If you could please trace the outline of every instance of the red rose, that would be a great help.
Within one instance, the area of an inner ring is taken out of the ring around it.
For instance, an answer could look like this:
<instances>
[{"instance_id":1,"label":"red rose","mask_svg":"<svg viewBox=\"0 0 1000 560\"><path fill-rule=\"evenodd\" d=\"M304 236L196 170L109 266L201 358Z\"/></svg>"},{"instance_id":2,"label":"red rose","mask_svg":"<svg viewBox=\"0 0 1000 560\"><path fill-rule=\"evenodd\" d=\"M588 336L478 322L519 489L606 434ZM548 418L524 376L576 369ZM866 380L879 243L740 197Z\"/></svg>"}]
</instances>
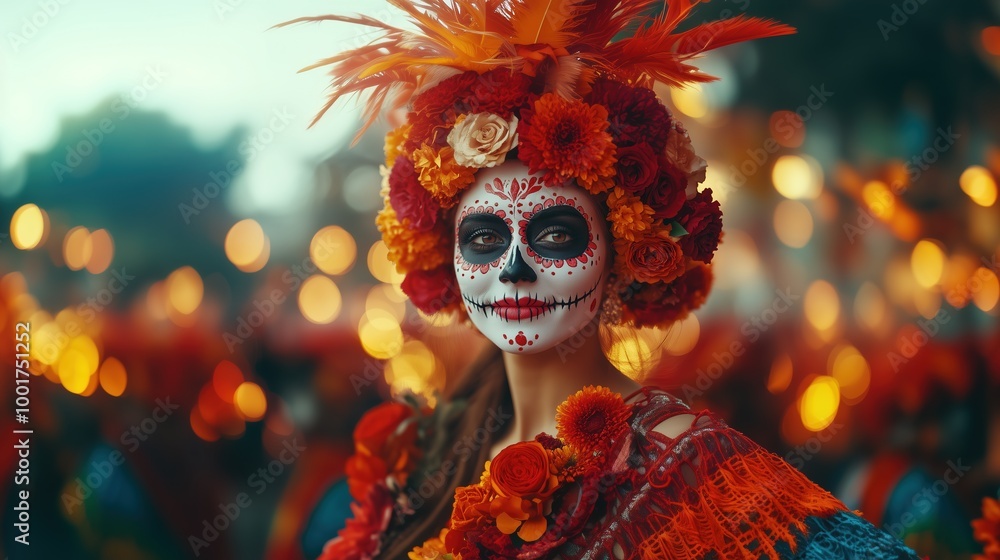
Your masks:
<instances>
[{"instance_id":1,"label":"red rose","mask_svg":"<svg viewBox=\"0 0 1000 560\"><path fill-rule=\"evenodd\" d=\"M413 162L407 157L401 156L396 159L389 177L389 201L400 222L406 222L409 228L419 231L428 231L436 225L439 216L440 206L429 192L421 185Z\"/></svg>"},{"instance_id":2,"label":"red rose","mask_svg":"<svg viewBox=\"0 0 1000 560\"><path fill-rule=\"evenodd\" d=\"M454 269L451 264L445 264L430 270L418 270L409 272L405 277L401 285L402 291L407 295L417 308L425 313L432 314L447 308L458 302L460 293L455 275Z\"/></svg>"},{"instance_id":3,"label":"red rose","mask_svg":"<svg viewBox=\"0 0 1000 560\"><path fill-rule=\"evenodd\" d=\"M654 184L643 192L641 197L642 201L654 209L654 219L661 220L668 220L674 217L682 207L686 199L686 191L687 179L681 170L664 159L660 159L659 171Z\"/></svg>"},{"instance_id":4,"label":"red rose","mask_svg":"<svg viewBox=\"0 0 1000 560\"><path fill-rule=\"evenodd\" d=\"M685 253L689 258L706 263L710 262L721 238L722 224L722 214L719 202L712 199L712 190L708 188L699 193L685 204L676 219L689 233L681 237L679 242Z\"/></svg>"},{"instance_id":5,"label":"red rose","mask_svg":"<svg viewBox=\"0 0 1000 560\"><path fill-rule=\"evenodd\" d=\"M554 490L550 482L551 477L548 454L540 443L533 441L512 444L501 451L490 463L490 482L494 491L502 497L531 497L546 496Z\"/></svg>"},{"instance_id":6,"label":"red rose","mask_svg":"<svg viewBox=\"0 0 1000 560\"><path fill-rule=\"evenodd\" d=\"M667 282L672 281L684 271L684 253L680 245L672 239L664 229L656 228L651 232L632 241L620 239L614 241L616 252L621 259L620 269L627 275L637 281L646 283Z\"/></svg>"},{"instance_id":7,"label":"red rose","mask_svg":"<svg viewBox=\"0 0 1000 560\"><path fill-rule=\"evenodd\" d=\"M652 184L657 177L659 169L658 159L650 146L644 142L618 149L617 178L618 185L633 194L640 195Z\"/></svg>"},{"instance_id":8,"label":"red rose","mask_svg":"<svg viewBox=\"0 0 1000 560\"><path fill-rule=\"evenodd\" d=\"M600 104L607 108L609 125L608 131L619 148L641 142L647 142L657 154L663 153L670 133L672 119L668 110L658 99L653 91L647 88L629 86L613 80L599 79L593 84L591 92L585 97L585 101L592 104Z\"/></svg>"}]
</instances>

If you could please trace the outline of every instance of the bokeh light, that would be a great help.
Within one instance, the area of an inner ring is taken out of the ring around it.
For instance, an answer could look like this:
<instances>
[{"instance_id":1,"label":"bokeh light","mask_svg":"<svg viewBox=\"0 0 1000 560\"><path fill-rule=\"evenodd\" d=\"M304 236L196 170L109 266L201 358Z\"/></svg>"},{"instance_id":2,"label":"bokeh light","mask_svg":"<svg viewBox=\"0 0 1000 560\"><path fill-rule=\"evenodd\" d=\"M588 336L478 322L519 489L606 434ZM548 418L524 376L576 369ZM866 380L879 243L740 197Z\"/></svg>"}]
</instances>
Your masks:
<instances>
[{"instance_id":1,"label":"bokeh light","mask_svg":"<svg viewBox=\"0 0 1000 560\"><path fill-rule=\"evenodd\" d=\"M114 252L114 242L108 231L104 229L98 229L90 234L90 238L92 253L85 266L88 272L92 274L99 274L107 270L113 260Z\"/></svg>"},{"instance_id":2,"label":"bokeh light","mask_svg":"<svg viewBox=\"0 0 1000 560\"><path fill-rule=\"evenodd\" d=\"M964 171L960 176L959 183L962 190L972 201L981 206L986 207L990 207L996 202L998 194L997 184L992 174L985 168L981 166L971 166Z\"/></svg>"},{"instance_id":3,"label":"bokeh light","mask_svg":"<svg viewBox=\"0 0 1000 560\"><path fill-rule=\"evenodd\" d=\"M171 273L166 280L165 286L167 298L170 308L183 315L191 315L201 304L204 292L204 286L200 276L191 266L184 266Z\"/></svg>"},{"instance_id":4,"label":"bokeh light","mask_svg":"<svg viewBox=\"0 0 1000 560\"><path fill-rule=\"evenodd\" d=\"M11 219L10 228L10 234L12 242L18 249L27 250L33 249L42 243L47 234L48 219L46 213L36 205L28 203L22 206L15 211Z\"/></svg>"},{"instance_id":5,"label":"bokeh light","mask_svg":"<svg viewBox=\"0 0 1000 560\"><path fill-rule=\"evenodd\" d=\"M339 289L331 278L321 275L312 275L303 282L298 295L298 306L303 316L312 323L325 324L332 322L339 314L342 304L342 297Z\"/></svg>"},{"instance_id":6,"label":"bokeh light","mask_svg":"<svg viewBox=\"0 0 1000 560\"><path fill-rule=\"evenodd\" d=\"M819 331L829 330L836 324L840 311L839 297L835 287L825 280L815 280L806 291L804 304L806 317L812 326Z\"/></svg>"},{"instance_id":7,"label":"bokeh light","mask_svg":"<svg viewBox=\"0 0 1000 560\"><path fill-rule=\"evenodd\" d=\"M836 416L840 402L840 390L837 380L830 376L822 375L813 378L806 387L799 401L799 410L802 423L809 431L818 432L828 427L833 421Z\"/></svg>"},{"instance_id":8,"label":"bokeh light","mask_svg":"<svg viewBox=\"0 0 1000 560\"><path fill-rule=\"evenodd\" d=\"M127 373L125 367L117 358L109 356L105 359L100 368L99 375L100 387L108 394L115 397L121 396L125 391L127 384Z\"/></svg>"},{"instance_id":9,"label":"bokeh light","mask_svg":"<svg viewBox=\"0 0 1000 560\"><path fill-rule=\"evenodd\" d=\"M390 284L400 284L403 279L403 275L397 272L394 265L388 258L388 250L385 244L380 240L373 244L369 250L367 258L367 262L369 270L373 277L382 282Z\"/></svg>"},{"instance_id":10,"label":"bokeh light","mask_svg":"<svg viewBox=\"0 0 1000 560\"><path fill-rule=\"evenodd\" d=\"M238 388L244 381L244 377L242 371L235 364L228 360L222 360L217 365L213 373L212 380L213 389L220 399L227 403L233 403L235 393Z\"/></svg>"},{"instance_id":11,"label":"bokeh light","mask_svg":"<svg viewBox=\"0 0 1000 560\"><path fill-rule=\"evenodd\" d=\"M777 205L774 211L773 223L775 232L779 240L786 245L793 248L800 248L809 243L813 233L814 223L812 215L808 208L801 202L793 200L784 200Z\"/></svg>"},{"instance_id":12,"label":"bokeh light","mask_svg":"<svg viewBox=\"0 0 1000 560\"><path fill-rule=\"evenodd\" d=\"M244 219L233 225L226 235L224 245L226 255L232 264L242 271L251 273L261 270L266 264L269 258L270 248L270 241L257 221L252 219Z\"/></svg>"},{"instance_id":13,"label":"bokeh light","mask_svg":"<svg viewBox=\"0 0 1000 560\"><path fill-rule=\"evenodd\" d=\"M914 277L918 284L926 289L935 285L941 280L944 269L945 255L937 241L927 239L923 239L916 244L911 254L911 269Z\"/></svg>"},{"instance_id":14,"label":"bokeh light","mask_svg":"<svg viewBox=\"0 0 1000 560\"><path fill-rule=\"evenodd\" d=\"M386 312L378 312L374 310L365 313L360 321L358 333L363 349L372 357L380 359L390 359L401 351L403 344L403 334L398 321Z\"/></svg>"},{"instance_id":15,"label":"bokeh light","mask_svg":"<svg viewBox=\"0 0 1000 560\"><path fill-rule=\"evenodd\" d=\"M828 362L828 372L838 383L841 394L847 404L855 404L861 400L867 392L871 381L871 371L867 361L857 348L850 345L842 345L831 351Z\"/></svg>"},{"instance_id":16,"label":"bokeh light","mask_svg":"<svg viewBox=\"0 0 1000 560\"><path fill-rule=\"evenodd\" d=\"M89 230L81 226L77 226L68 231L64 239L63 248L63 257L67 267L73 270L81 270L86 266L90 259L93 252L93 247Z\"/></svg>"},{"instance_id":17,"label":"bokeh light","mask_svg":"<svg viewBox=\"0 0 1000 560\"><path fill-rule=\"evenodd\" d=\"M255 383L247 381L239 385L235 392L233 401L236 406L238 411L248 420L255 421L264 417L267 409L267 399L261 387Z\"/></svg>"},{"instance_id":18,"label":"bokeh light","mask_svg":"<svg viewBox=\"0 0 1000 560\"><path fill-rule=\"evenodd\" d=\"M326 274L335 275L340 275L351 269L355 262L357 253L357 245L352 235L340 226L332 225L320 229L313 237L310 243L310 256L314 264Z\"/></svg>"},{"instance_id":19,"label":"bokeh light","mask_svg":"<svg viewBox=\"0 0 1000 560\"><path fill-rule=\"evenodd\" d=\"M772 181L776 190L783 196L790 199L810 199L817 198L822 191L822 170L818 162L811 157L794 155L785 155L777 158L772 171Z\"/></svg>"}]
</instances>

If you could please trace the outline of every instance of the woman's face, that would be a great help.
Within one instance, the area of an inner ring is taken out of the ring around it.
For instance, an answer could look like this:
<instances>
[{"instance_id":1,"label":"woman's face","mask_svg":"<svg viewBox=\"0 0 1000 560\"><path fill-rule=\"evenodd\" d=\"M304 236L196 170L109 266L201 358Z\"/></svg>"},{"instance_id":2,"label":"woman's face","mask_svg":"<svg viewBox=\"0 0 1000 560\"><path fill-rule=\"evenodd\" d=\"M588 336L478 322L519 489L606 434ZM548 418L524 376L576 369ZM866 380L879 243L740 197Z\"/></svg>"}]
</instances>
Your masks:
<instances>
[{"instance_id":1,"label":"woman's face","mask_svg":"<svg viewBox=\"0 0 1000 560\"><path fill-rule=\"evenodd\" d=\"M550 349L579 331L594 318L600 307L609 255L609 237L603 210L588 192L572 183L556 187L543 187L537 176L532 176L524 164L517 160L477 171L476 182L462 195L455 214L456 240L454 263L459 286L469 316L476 327L504 351L532 353Z\"/></svg>"}]
</instances>

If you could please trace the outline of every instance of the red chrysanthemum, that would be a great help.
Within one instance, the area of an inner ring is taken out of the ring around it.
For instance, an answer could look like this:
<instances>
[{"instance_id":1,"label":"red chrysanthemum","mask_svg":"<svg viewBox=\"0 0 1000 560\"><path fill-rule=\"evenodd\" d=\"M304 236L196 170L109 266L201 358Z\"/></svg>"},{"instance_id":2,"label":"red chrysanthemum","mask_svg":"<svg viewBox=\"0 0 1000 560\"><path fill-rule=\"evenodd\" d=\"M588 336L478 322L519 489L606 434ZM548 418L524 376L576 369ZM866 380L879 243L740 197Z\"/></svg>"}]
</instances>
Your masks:
<instances>
[{"instance_id":1,"label":"red chrysanthemum","mask_svg":"<svg viewBox=\"0 0 1000 560\"><path fill-rule=\"evenodd\" d=\"M709 263L718 246L722 233L722 212L718 201L713 200L711 188L706 188L689 201L688 200L675 219L687 230L688 234L680 237L679 242L686 255L693 260Z\"/></svg>"},{"instance_id":2,"label":"red chrysanthemum","mask_svg":"<svg viewBox=\"0 0 1000 560\"><path fill-rule=\"evenodd\" d=\"M591 91L585 98L586 102L607 107L609 126L608 130L619 147L629 146L639 142L647 142L658 155L664 151L671 126L671 116L668 110L658 99L652 90L644 87L633 87L613 80L599 79L593 85Z\"/></svg>"},{"instance_id":3,"label":"red chrysanthemum","mask_svg":"<svg viewBox=\"0 0 1000 560\"><path fill-rule=\"evenodd\" d=\"M549 93L536 100L531 108L524 108L519 126L519 158L527 164L531 173L544 172L543 181L547 184L560 184L569 179L575 179L586 188L613 176L615 172L615 146L607 129L607 112L603 107L566 99L554 93Z\"/></svg>"},{"instance_id":4,"label":"red chrysanthemum","mask_svg":"<svg viewBox=\"0 0 1000 560\"><path fill-rule=\"evenodd\" d=\"M448 129L461 112L456 107L456 101L465 96L469 89L480 77L476 71L467 71L447 78L414 98L412 110L407 117L407 122L412 125L403 149L407 152L412 152L425 143L439 148L445 145Z\"/></svg>"},{"instance_id":5,"label":"red chrysanthemum","mask_svg":"<svg viewBox=\"0 0 1000 560\"><path fill-rule=\"evenodd\" d=\"M1000 560L1000 503L996 498L984 497L982 503L982 517L971 522L976 540L983 544L983 555L973 555L973 560Z\"/></svg>"},{"instance_id":6,"label":"red chrysanthemum","mask_svg":"<svg viewBox=\"0 0 1000 560\"><path fill-rule=\"evenodd\" d=\"M382 535L389 523L393 508L392 498L384 488L376 487L371 490L364 501L351 503L351 507L354 517L347 520L345 527L341 529L337 536L326 543L319 560L365 560L371 558L379 552Z\"/></svg>"},{"instance_id":7,"label":"red chrysanthemum","mask_svg":"<svg viewBox=\"0 0 1000 560\"><path fill-rule=\"evenodd\" d=\"M664 158L660 158L659 172L653 185L644 191L640 197L643 202L654 209L653 218L659 220L670 220L680 211L686 200L686 194L687 178L683 172Z\"/></svg>"},{"instance_id":8,"label":"red chrysanthemum","mask_svg":"<svg viewBox=\"0 0 1000 560\"><path fill-rule=\"evenodd\" d=\"M419 310L429 314L452 308L459 302L460 293L455 275L454 269L449 263L430 270L416 270L408 273L401 284L401 288Z\"/></svg>"},{"instance_id":9,"label":"red chrysanthemum","mask_svg":"<svg viewBox=\"0 0 1000 560\"><path fill-rule=\"evenodd\" d=\"M630 428L628 422L632 412L620 395L605 387L588 386L568 398L556 408L556 424L560 439L590 455L596 452L606 455L629 434Z\"/></svg>"},{"instance_id":10,"label":"red chrysanthemum","mask_svg":"<svg viewBox=\"0 0 1000 560\"><path fill-rule=\"evenodd\" d=\"M532 79L523 73L505 68L498 68L484 73L471 84L465 97L459 102L463 113L494 113L507 120L522 107L527 106L538 96L531 91Z\"/></svg>"},{"instance_id":11,"label":"red chrysanthemum","mask_svg":"<svg viewBox=\"0 0 1000 560\"><path fill-rule=\"evenodd\" d=\"M418 231L428 231L436 225L439 216L440 206L431 194L421 185L412 160L407 157L397 157L389 177L389 199L398 219L412 229Z\"/></svg>"},{"instance_id":12,"label":"red chrysanthemum","mask_svg":"<svg viewBox=\"0 0 1000 560\"><path fill-rule=\"evenodd\" d=\"M633 194L641 196L652 185L659 175L659 164L657 156L649 145L643 141L634 145L618 149L617 155L617 183L625 190Z\"/></svg>"}]
</instances>

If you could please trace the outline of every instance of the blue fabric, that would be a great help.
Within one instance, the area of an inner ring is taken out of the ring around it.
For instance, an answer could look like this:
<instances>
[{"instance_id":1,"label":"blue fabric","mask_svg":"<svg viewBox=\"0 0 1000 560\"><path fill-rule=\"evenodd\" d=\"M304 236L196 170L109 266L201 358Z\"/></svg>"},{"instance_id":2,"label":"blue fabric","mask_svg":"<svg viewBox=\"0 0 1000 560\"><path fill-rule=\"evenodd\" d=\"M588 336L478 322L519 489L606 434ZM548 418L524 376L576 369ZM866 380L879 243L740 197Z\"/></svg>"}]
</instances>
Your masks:
<instances>
[{"instance_id":1,"label":"blue fabric","mask_svg":"<svg viewBox=\"0 0 1000 560\"><path fill-rule=\"evenodd\" d=\"M325 492L312 512L308 520L302 535L302 549L305 557L314 560L320 556L327 541L336 536L339 531L346 525L347 520L353 518L353 513L349 507L353 500L350 494L346 477L337 481Z\"/></svg>"},{"instance_id":2,"label":"blue fabric","mask_svg":"<svg viewBox=\"0 0 1000 560\"><path fill-rule=\"evenodd\" d=\"M903 544L899 540L849 511L837 513L829 517L810 517L805 520L808 527L808 537L799 539L796 553L792 554L787 543L781 543L778 547L781 559L796 560L920 560L915 552Z\"/></svg>"}]
</instances>

